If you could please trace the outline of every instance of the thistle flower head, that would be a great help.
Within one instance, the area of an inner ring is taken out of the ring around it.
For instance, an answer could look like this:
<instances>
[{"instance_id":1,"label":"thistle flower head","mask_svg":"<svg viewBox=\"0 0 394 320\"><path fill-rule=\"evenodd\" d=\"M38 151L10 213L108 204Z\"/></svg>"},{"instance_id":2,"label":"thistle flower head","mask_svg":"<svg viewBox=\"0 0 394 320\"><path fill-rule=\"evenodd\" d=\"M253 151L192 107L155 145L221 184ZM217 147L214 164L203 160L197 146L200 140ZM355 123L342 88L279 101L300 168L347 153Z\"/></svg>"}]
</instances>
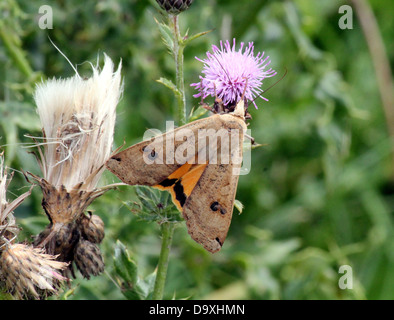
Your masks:
<instances>
[{"instance_id":1,"label":"thistle flower head","mask_svg":"<svg viewBox=\"0 0 394 320\"><path fill-rule=\"evenodd\" d=\"M58 272L67 266L67 263L55 261L55 257L44 253L42 249L35 248L24 244L13 244L6 247L1 253L0 258L0 281L5 289L13 295L16 299L31 298L38 299L47 294L51 294L56 293L61 281L67 280Z\"/></svg>"},{"instance_id":2,"label":"thistle flower head","mask_svg":"<svg viewBox=\"0 0 394 320\"><path fill-rule=\"evenodd\" d=\"M116 72L113 71L114 65L109 57L105 55L105 63L101 72L93 66L93 77L85 79L76 74L73 78L63 79L53 79L38 85L34 97L37 105L37 109L43 129L43 153L40 149L40 165L45 179L51 184L56 187L64 186L67 190L72 190L79 182L84 182L83 190L91 190L95 188L104 168L104 164L108 158L111 152L116 113L116 107L122 90L120 69L121 63Z\"/></svg>"},{"instance_id":3,"label":"thistle flower head","mask_svg":"<svg viewBox=\"0 0 394 320\"><path fill-rule=\"evenodd\" d=\"M265 70L270 63L269 56L264 57L264 52L255 54L253 42L249 42L247 46L242 42L240 48L236 51L236 43L234 38L232 47L228 40L224 43L220 41L220 48L214 45L212 47L212 52L207 52L207 58L203 59L195 58L205 64L202 73L205 76L200 76L200 82L191 84L196 89L201 91L193 97L202 97L202 99L211 96L220 98L225 106L234 105L240 100L245 91L245 99L253 102L257 109L254 99L263 92L261 88L262 82L265 78L276 75L276 71L271 68ZM268 99L261 97L265 100Z\"/></svg>"}]
</instances>

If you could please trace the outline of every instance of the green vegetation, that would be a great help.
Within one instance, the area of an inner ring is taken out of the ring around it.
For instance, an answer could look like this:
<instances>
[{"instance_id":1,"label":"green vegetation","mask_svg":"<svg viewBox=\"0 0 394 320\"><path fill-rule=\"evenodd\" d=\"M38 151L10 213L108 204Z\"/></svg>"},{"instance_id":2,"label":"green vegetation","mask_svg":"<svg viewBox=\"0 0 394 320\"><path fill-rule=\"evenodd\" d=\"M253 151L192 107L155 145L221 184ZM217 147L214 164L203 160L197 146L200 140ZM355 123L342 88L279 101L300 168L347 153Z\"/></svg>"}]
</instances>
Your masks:
<instances>
[{"instance_id":1,"label":"green vegetation","mask_svg":"<svg viewBox=\"0 0 394 320\"><path fill-rule=\"evenodd\" d=\"M255 140L264 146L252 150L251 173L240 177L236 198L244 205L241 215L235 208L229 234L222 250L214 255L207 252L190 238L183 222L177 224L173 235L164 299L394 299L394 147L390 142L387 124L394 124L383 104L375 71L379 67L390 73L384 65L374 63L361 25L357 19L355 1L348 2L336 0L248 1L227 0L207 1L194 0L192 7L178 16L182 35L189 29L189 35L213 29L210 33L191 41L184 50L184 74L187 114L201 102L190 84L196 82L203 66L195 57L204 57L206 51L221 40L236 38L238 43L253 41L256 51L265 51L278 75L265 81L263 88L269 87L287 70L287 76L265 94L270 102L256 101L260 109L248 108L252 116L249 127ZM123 59L124 94L118 106L114 150L125 141L128 146L140 141L148 127L165 131L165 120L178 120L177 99L171 90L157 80L166 78L176 82L174 62L162 40L156 20L163 20L155 1L122 0L112 1L45 1L53 10L53 29L39 29L38 2L26 0L2 0L0 6L0 139L8 167L40 174L34 157L25 146L32 142L25 134L39 135L40 127L32 96L35 84L45 78L73 76L74 71L62 55L55 49L50 40L76 65L79 74L89 76L91 67L105 51L116 64ZM151 221L131 212L146 191L125 185L100 197L89 208L104 220L106 235L100 247L106 264L105 273L88 281L79 275L58 299L103 299L148 298L161 248L160 227L151 214ZM41 191L36 186L31 196L14 212L22 231L18 240L28 239L43 230L48 221L41 207ZM394 66L394 2L370 0L390 64ZM353 29L339 29L339 7L344 4L353 5ZM30 187L22 175L16 172L7 196L12 200ZM340 265L351 265L353 273L353 289L339 289ZM103 185L118 181L114 175L104 172ZM388 83L382 94L392 95L393 87ZM139 284L131 288L127 287L127 281Z\"/></svg>"}]
</instances>

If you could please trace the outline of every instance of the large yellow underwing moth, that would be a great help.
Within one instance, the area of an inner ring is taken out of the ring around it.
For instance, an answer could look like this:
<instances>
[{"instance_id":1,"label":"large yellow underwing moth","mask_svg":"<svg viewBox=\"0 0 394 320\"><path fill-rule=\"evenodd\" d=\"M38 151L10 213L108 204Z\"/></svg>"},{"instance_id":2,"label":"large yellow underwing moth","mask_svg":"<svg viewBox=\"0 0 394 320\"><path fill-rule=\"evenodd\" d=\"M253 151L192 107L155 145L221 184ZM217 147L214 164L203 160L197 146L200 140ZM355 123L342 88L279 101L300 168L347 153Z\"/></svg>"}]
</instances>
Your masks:
<instances>
[{"instance_id":1,"label":"large yellow underwing moth","mask_svg":"<svg viewBox=\"0 0 394 320\"><path fill-rule=\"evenodd\" d=\"M192 238L207 250L213 253L220 250L226 238L231 221L235 197L242 160L242 150L244 135L246 130L244 101L242 97L232 113L216 114L209 117L197 120L153 138L134 145L112 156L106 163L107 168L126 184L151 186L171 193L173 202L182 213L187 225L188 231Z\"/></svg>"}]
</instances>

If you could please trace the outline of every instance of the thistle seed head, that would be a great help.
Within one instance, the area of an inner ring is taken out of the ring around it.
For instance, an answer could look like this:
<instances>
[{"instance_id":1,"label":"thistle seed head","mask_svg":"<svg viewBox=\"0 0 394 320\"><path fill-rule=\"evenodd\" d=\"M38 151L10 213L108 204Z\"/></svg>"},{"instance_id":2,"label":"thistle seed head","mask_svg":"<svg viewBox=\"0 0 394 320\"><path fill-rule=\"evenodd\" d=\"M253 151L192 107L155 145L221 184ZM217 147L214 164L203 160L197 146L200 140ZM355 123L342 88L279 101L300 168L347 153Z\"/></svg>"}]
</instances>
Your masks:
<instances>
[{"instance_id":1,"label":"thistle seed head","mask_svg":"<svg viewBox=\"0 0 394 320\"><path fill-rule=\"evenodd\" d=\"M93 67L93 76L86 80L78 74L68 79L53 79L38 85L34 95L43 130L43 148L38 149L40 166L45 180L57 189L63 187L71 192L78 185L82 184L82 189L90 191L94 190L104 169L104 165L110 155L112 146L117 104L122 91L121 74L121 62L115 72L113 63L109 57L105 55L105 63L101 72L97 67Z\"/></svg>"},{"instance_id":2,"label":"thistle seed head","mask_svg":"<svg viewBox=\"0 0 394 320\"><path fill-rule=\"evenodd\" d=\"M57 292L62 281L67 280L59 272L67 267L67 263L55 261L55 257L44 253L42 249L34 248L24 244L12 244L6 246L0 255L0 282L6 290L10 293L17 299L22 299L27 298L38 299Z\"/></svg>"}]
</instances>

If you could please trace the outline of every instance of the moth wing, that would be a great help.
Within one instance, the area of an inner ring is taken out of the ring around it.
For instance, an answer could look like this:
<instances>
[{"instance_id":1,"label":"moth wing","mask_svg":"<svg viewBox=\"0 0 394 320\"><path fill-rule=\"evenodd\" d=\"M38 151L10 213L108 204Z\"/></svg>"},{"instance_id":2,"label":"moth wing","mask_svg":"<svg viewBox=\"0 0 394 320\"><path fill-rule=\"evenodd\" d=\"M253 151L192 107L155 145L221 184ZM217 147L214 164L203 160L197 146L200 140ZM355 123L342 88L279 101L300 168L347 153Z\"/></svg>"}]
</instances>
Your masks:
<instances>
[{"instance_id":1,"label":"moth wing","mask_svg":"<svg viewBox=\"0 0 394 320\"><path fill-rule=\"evenodd\" d=\"M239 129L231 132L235 133L227 143L222 142L217 144L216 162L210 158L202 173L200 178L187 198L183 207L183 215L187 225L189 233L194 240L204 246L205 249L213 253L220 250L226 238L231 222L234 203L242 160L242 150L244 134L246 127L243 121L235 117L225 115L221 117L224 129Z\"/></svg>"},{"instance_id":2,"label":"moth wing","mask_svg":"<svg viewBox=\"0 0 394 320\"><path fill-rule=\"evenodd\" d=\"M192 157L194 158L198 148L198 138L198 129L218 127L220 124L215 117L209 117L195 121L153 138L136 144L112 156L106 163L106 167L120 179L125 183L132 185L142 185L153 186L158 184L187 162ZM185 145L193 151L190 157L176 157L175 150L176 152L181 145L180 151ZM186 140L188 143L184 144Z\"/></svg>"},{"instance_id":3,"label":"moth wing","mask_svg":"<svg viewBox=\"0 0 394 320\"><path fill-rule=\"evenodd\" d=\"M160 147L160 142L155 144L155 140L148 140L134 145L114 155L107 161L106 165L107 169L116 175L122 181L130 185L144 185L151 186L160 182L177 169L180 165L175 163L171 164L167 164L161 161L163 159L158 157L162 155L162 147ZM157 163L150 163L150 160L156 160Z\"/></svg>"},{"instance_id":4,"label":"moth wing","mask_svg":"<svg viewBox=\"0 0 394 320\"><path fill-rule=\"evenodd\" d=\"M204 246L205 249L213 253L220 250L226 238L230 226L239 175L235 175L233 171L235 165L231 164L224 165L222 164L208 164L202 174L200 179L187 199L183 207L183 215L186 222L189 233L194 240Z\"/></svg>"}]
</instances>

